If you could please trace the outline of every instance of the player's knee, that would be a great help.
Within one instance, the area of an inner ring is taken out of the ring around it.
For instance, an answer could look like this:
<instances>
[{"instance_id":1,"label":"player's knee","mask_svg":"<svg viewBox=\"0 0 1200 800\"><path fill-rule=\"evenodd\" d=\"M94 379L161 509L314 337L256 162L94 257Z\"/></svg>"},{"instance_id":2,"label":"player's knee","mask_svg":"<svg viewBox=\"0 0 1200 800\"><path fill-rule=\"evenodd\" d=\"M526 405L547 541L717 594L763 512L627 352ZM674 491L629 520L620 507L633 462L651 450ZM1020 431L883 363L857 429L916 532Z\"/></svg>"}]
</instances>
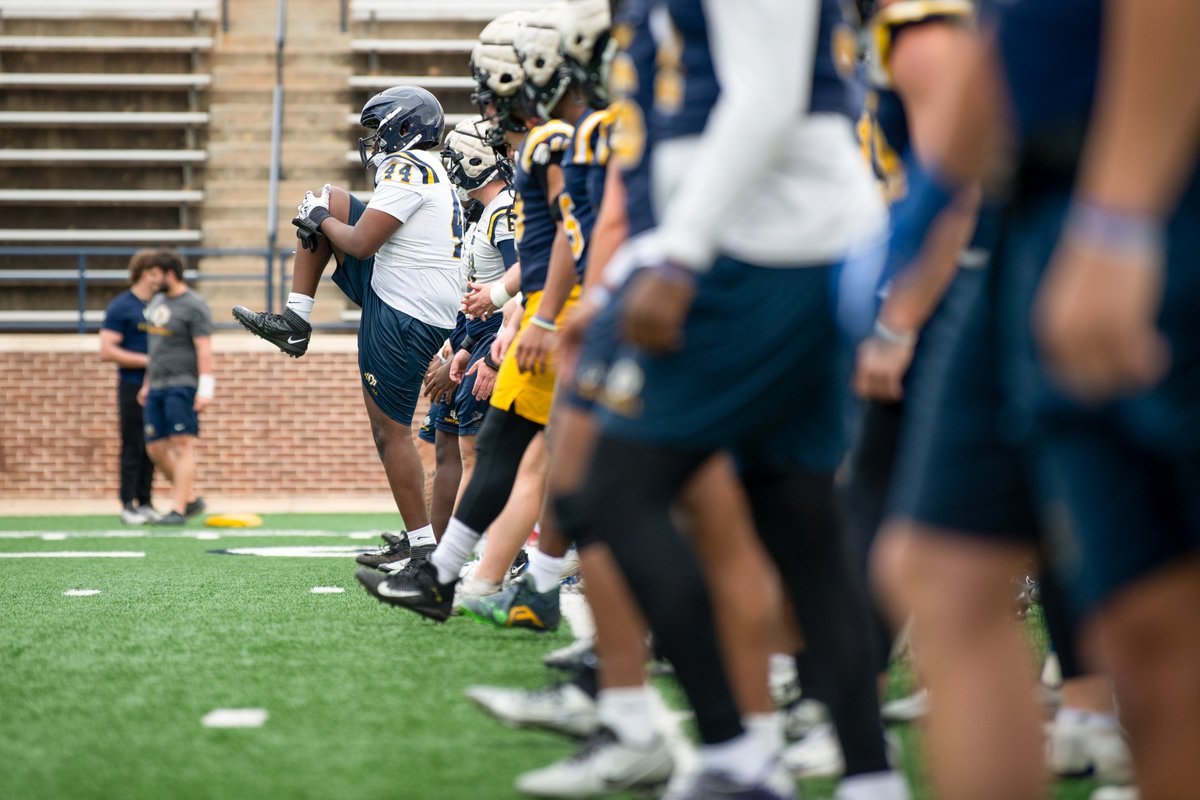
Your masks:
<instances>
[{"instance_id":1,"label":"player's knee","mask_svg":"<svg viewBox=\"0 0 1200 800\"><path fill-rule=\"evenodd\" d=\"M329 209L331 214L340 221L347 222L349 218L350 204L350 195L348 191L339 186L331 186L329 202Z\"/></svg>"},{"instance_id":2,"label":"player's knee","mask_svg":"<svg viewBox=\"0 0 1200 800\"><path fill-rule=\"evenodd\" d=\"M561 529L565 537L576 545L580 550L595 542L590 532L590 527L587 523L588 517L585 508L584 499L581 492L576 491L562 494L555 494L552 498L553 507Z\"/></svg>"},{"instance_id":3,"label":"player's knee","mask_svg":"<svg viewBox=\"0 0 1200 800\"><path fill-rule=\"evenodd\" d=\"M459 437L442 431L438 431L435 440L435 460L438 468L459 463L460 459Z\"/></svg>"}]
</instances>

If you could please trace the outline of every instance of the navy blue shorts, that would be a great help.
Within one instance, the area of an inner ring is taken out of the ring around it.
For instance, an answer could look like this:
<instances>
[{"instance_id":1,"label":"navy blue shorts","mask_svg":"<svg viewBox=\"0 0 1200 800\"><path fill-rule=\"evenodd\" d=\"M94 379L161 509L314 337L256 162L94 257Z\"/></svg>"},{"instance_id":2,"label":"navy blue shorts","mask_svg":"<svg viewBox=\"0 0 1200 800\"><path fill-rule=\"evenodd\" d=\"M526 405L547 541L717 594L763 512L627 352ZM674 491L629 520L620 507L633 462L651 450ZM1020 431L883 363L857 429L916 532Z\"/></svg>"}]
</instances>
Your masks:
<instances>
[{"instance_id":1,"label":"navy blue shorts","mask_svg":"<svg viewBox=\"0 0 1200 800\"><path fill-rule=\"evenodd\" d=\"M606 411L601 417L604 433L614 438L648 442L686 451L731 450L743 469L785 469L798 468L831 473L841 460L845 445L843 402L846 379L841 342L834 323L830 267L764 268L722 257L700 278L694 304L685 325L683 348L663 356L649 356L624 349L608 371L602 401Z\"/></svg>"},{"instance_id":2,"label":"navy blue shorts","mask_svg":"<svg viewBox=\"0 0 1200 800\"><path fill-rule=\"evenodd\" d=\"M599 312L588 329L581 345L578 362L574 375L565 390L566 401L573 407L590 413L594 408L606 382L608 371L621 347L619 331L620 317L620 293L606 307Z\"/></svg>"},{"instance_id":3,"label":"navy blue shorts","mask_svg":"<svg viewBox=\"0 0 1200 800\"><path fill-rule=\"evenodd\" d=\"M1029 334L1031 301L1056 245L1069 204L1069 187L1024 198L1006 218L1004 275L998 293L1003 300L1004 342L1008 345L1002 363L1017 419L1028 417L1029 441L1037 457L1039 482L1044 492L1061 500L1057 517L1048 518L1055 529L1073 536L1074 558L1065 564L1064 577L1083 613L1095 608L1124 587L1200 549L1200 314L1200 272L1200 177L1194 175L1168 228L1166 284L1159 326L1171 347L1172 367L1162 382L1149 391L1099 406L1082 407L1059 395L1040 369Z\"/></svg>"},{"instance_id":4,"label":"navy blue shorts","mask_svg":"<svg viewBox=\"0 0 1200 800\"><path fill-rule=\"evenodd\" d=\"M457 388L450 402L439 402L431 405L423 424L418 433L419 439L434 444L437 431L458 436L473 436L478 433L490 404L488 400L477 400L472 393L476 380L475 374L469 374ZM468 369L484 357L489 348L479 347L472 355L468 363Z\"/></svg>"},{"instance_id":5,"label":"navy blue shorts","mask_svg":"<svg viewBox=\"0 0 1200 800\"><path fill-rule=\"evenodd\" d=\"M1006 439L1001 427L1001 394L994 363L994 329L984 270L960 270L934 315L922 332L919 357L915 358L906 383L905 412L888 513L964 534L1034 542L1039 530L1027 460L1017 443Z\"/></svg>"},{"instance_id":6,"label":"navy blue shorts","mask_svg":"<svg viewBox=\"0 0 1200 800\"><path fill-rule=\"evenodd\" d=\"M172 436L198 436L200 428L198 415L194 409L196 391L195 387L172 387L149 390L143 414L144 430L144 439L148 443Z\"/></svg>"},{"instance_id":7,"label":"navy blue shorts","mask_svg":"<svg viewBox=\"0 0 1200 800\"><path fill-rule=\"evenodd\" d=\"M363 259L345 255L332 276L333 281L353 301L362 308L358 337L360 377L366 390L380 409L390 418L404 426L410 425L419 397L425 371L449 334L449 329L436 327L415 319L383 302L370 286L375 257ZM365 204L350 196L349 224L354 225L365 210Z\"/></svg>"}]
</instances>

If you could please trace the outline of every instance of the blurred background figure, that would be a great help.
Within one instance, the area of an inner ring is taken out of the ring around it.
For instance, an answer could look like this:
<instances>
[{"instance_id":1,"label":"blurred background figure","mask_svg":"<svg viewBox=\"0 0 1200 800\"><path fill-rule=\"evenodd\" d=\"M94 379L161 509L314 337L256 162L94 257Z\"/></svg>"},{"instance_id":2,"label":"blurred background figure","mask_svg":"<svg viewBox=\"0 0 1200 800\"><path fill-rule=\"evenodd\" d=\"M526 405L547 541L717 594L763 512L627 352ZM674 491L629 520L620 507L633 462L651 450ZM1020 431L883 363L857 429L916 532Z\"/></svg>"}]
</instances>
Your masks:
<instances>
[{"instance_id":1,"label":"blurred background figure","mask_svg":"<svg viewBox=\"0 0 1200 800\"><path fill-rule=\"evenodd\" d=\"M154 297L146 309L149 339L147 368L138 400L144 407L146 447L155 464L173 484L173 508L153 523L160 525L184 525L187 519L204 511L205 503L195 492L195 439L200 435L199 415L213 399L215 387L211 341L213 326L210 310L201 296L189 288L184 279L184 265L181 257L172 250L157 250L148 257L163 270L163 291Z\"/></svg>"},{"instance_id":2,"label":"blurred background figure","mask_svg":"<svg viewBox=\"0 0 1200 800\"><path fill-rule=\"evenodd\" d=\"M141 250L131 258L129 266L129 287L109 303L100 332L100 359L117 364L119 429L121 442L119 495L122 506L121 519L124 524L137 525L155 521L160 517L151 504L151 489L154 466L146 450L143 429L143 415L137 397L144 378L147 361L146 305L163 284L163 269L155 260L155 250Z\"/></svg>"}]
</instances>

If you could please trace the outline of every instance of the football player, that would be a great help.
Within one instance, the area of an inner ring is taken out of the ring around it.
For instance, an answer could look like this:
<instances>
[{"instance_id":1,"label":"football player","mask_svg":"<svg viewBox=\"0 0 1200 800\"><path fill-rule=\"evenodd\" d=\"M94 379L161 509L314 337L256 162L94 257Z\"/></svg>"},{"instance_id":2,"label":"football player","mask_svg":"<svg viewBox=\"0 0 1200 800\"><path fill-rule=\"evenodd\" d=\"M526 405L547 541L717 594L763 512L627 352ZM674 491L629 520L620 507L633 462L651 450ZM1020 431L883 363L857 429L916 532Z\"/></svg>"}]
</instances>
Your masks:
<instances>
[{"instance_id":1,"label":"football player","mask_svg":"<svg viewBox=\"0 0 1200 800\"><path fill-rule=\"evenodd\" d=\"M436 465L431 504L431 518L436 534L445 530L461 485L470 477L475 458L473 442L485 415L499 365L491 359L490 348L502 321L501 317L469 319L460 310L454 331L427 374L427 390L433 402L418 437L436 446ZM487 143L489 127L481 117L462 121L447 135L441 155L451 180L460 191L460 199L479 202L483 206L477 222L469 228L465 237L462 261L464 284L498 282L517 261L512 225L512 205L515 198L508 183L512 165Z\"/></svg>"},{"instance_id":2,"label":"football player","mask_svg":"<svg viewBox=\"0 0 1200 800\"><path fill-rule=\"evenodd\" d=\"M233 307L234 318L250 331L297 358L306 352L312 331L308 320L318 282L331 256L338 262L332 281L363 310L358 337L360 378L372 432L396 505L408 530L407 545L418 552L430 550L436 542L424 500L424 472L409 430L426 367L454 326L461 295L462 211L454 188L437 152L445 117L438 99L421 87L397 86L373 96L362 109L361 124L373 133L359 140L361 162L374 176L375 193L366 205L341 188L327 185L318 193L307 193L294 220L302 246L297 252L292 291L282 314L255 312L240 306Z\"/></svg>"},{"instance_id":3,"label":"football player","mask_svg":"<svg viewBox=\"0 0 1200 800\"><path fill-rule=\"evenodd\" d=\"M931 469L943 475L984 437L999 432L1015 445L1027 469L988 491L1034 491L1076 601L1092 617L1102 660L1111 667L1143 797L1187 796L1197 784L1198 717L1179 698L1200 698L1200 680L1193 666L1200 640L1194 609L1200 595L1194 479L1197 448L1190 421L1196 415L1194 306L1198 290L1189 267L1200 250L1194 129L1197 89L1192 83L1162 92L1173 76L1195 70L1195 52L1187 42L1200 25L1196 9L1162 2L1127 6L1087 0L1047 5L1021 0L996 7L994 48L962 62L963 83L947 104L943 130L951 134L936 153L937 170L914 188L921 201L898 224L893 246L900 248L967 184L985 174L1005 138L1016 149L997 255L951 368L958 376L946 389L969 403L955 411L953 437ZM913 569L909 580L924 652L969 643L980 669L1022 668L1016 651L1001 649L991 634L1002 572L994 567L1017 553L995 548L988 562L934 529L909 542ZM960 742L943 729L930 756L935 786L944 797L1041 797L1043 787L996 748L994 733ZM1011 720L1011 704L1024 705L1020 688L990 703L990 723ZM965 688L942 661L936 673L954 702ZM978 473L963 476L963 489L980 491ZM949 564L955 575L919 586ZM1166 368L1164 339L1176 361ZM986 361L977 361L978 342L985 342Z\"/></svg>"},{"instance_id":4,"label":"football player","mask_svg":"<svg viewBox=\"0 0 1200 800\"><path fill-rule=\"evenodd\" d=\"M848 775L839 791L843 797L907 797L903 779L887 767L868 660L852 633L865 623L865 598L842 557L832 506L832 471L841 457L836 338L827 302L829 266L882 221L882 207L853 143L848 91L835 67L832 38L840 15L835 1L814 7L768 2L734 8L722 3L666 2L655 5L650 22L658 44L654 107L649 123L655 200L661 225L650 235L644 269L632 280L624 304L626 334L645 352L620 357L608 372L602 402L609 408L584 491L584 513L606 519L606 537L664 653L670 658L694 706L704 746L694 796L791 797L790 780L778 766L778 740L744 729L714 642L706 600L674 579L673 567L690 557L670 525L669 505L680 489L715 452L729 447L737 454L760 533L780 568L815 659L826 659L839 678L824 687L847 749ZM776 357L746 362L732 337L750 338ZM821 152L821 171L804 166L799 152ZM721 169L722 190L709 191L713 169ZM786 420L757 408L786 409ZM741 123L752 115L759 119L752 131Z\"/></svg>"},{"instance_id":5,"label":"football player","mask_svg":"<svg viewBox=\"0 0 1200 800\"><path fill-rule=\"evenodd\" d=\"M496 73L510 78L502 82L504 90L524 89L529 106L549 120L533 125L520 143L516 163L515 229L519 261L519 282L524 304L520 332L533 327L555 328L573 293L574 271L569 247L554 200L562 190L561 162L575 122L586 108L581 92L573 86L561 62L552 9L545 9L522 26L511 25L510 56L496 43L498 32L484 31L477 63L477 78L482 77L481 94L494 101L485 116L495 116L509 132L529 121L510 119L526 112L520 103L508 96L497 106ZM504 356L491 399L492 407L479 434L477 466L441 542L429 561L383 579L376 573L359 570L358 579L380 600L444 621L451 612L457 576L482 534L505 506L526 449L548 422L555 373L545 362L518 364L515 355L521 332ZM514 622L537 629L555 629L560 621L557 594L566 546L557 546L558 555L547 555L545 542L540 541L522 584L532 589L527 602L514 606ZM499 286L504 287L498 306L509 299L506 284L516 266ZM506 564L520 547L516 541ZM494 64L486 73L481 72L483 64ZM550 276L558 278L551 293ZM492 537L488 547L500 546Z\"/></svg>"}]
</instances>

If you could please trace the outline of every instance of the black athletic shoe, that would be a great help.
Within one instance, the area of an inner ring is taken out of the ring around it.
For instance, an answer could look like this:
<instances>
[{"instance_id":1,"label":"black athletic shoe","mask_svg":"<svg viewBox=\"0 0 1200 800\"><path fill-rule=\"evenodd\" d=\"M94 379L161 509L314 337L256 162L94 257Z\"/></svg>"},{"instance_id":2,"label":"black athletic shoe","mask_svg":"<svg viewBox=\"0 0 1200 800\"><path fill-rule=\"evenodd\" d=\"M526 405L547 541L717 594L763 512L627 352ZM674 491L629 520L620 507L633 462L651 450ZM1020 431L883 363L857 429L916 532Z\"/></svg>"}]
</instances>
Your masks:
<instances>
[{"instance_id":1,"label":"black athletic shoe","mask_svg":"<svg viewBox=\"0 0 1200 800\"><path fill-rule=\"evenodd\" d=\"M186 517L173 510L150 523L154 525L171 526L181 526L187 523Z\"/></svg>"},{"instance_id":2,"label":"black athletic shoe","mask_svg":"<svg viewBox=\"0 0 1200 800\"><path fill-rule=\"evenodd\" d=\"M436 567L430 562L414 558L404 569L385 576L374 570L359 568L356 572L356 578L368 592L382 602L408 609L438 622L444 622L451 614L456 581L445 584L439 582Z\"/></svg>"},{"instance_id":3,"label":"black athletic shoe","mask_svg":"<svg viewBox=\"0 0 1200 800\"><path fill-rule=\"evenodd\" d=\"M402 532L401 534L383 533L382 536L385 542L376 552L359 554L355 559L358 564L375 568L379 568L386 564L409 558L411 554L411 549L407 534Z\"/></svg>"},{"instance_id":4,"label":"black athletic shoe","mask_svg":"<svg viewBox=\"0 0 1200 800\"><path fill-rule=\"evenodd\" d=\"M382 572L387 573L392 573L400 571L406 568L409 564L424 560L428 560L436 548L436 544L415 546L410 544L409 555L406 557L402 556L396 560L380 564L375 568Z\"/></svg>"},{"instance_id":5,"label":"black athletic shoe","mask_svg":"<svg viewBox=\"0 0 1200 800\"><path fill-rule=\"evenodd\" d=\"M202 497L197 497L196 499L186 504L184 515L186 518L190 518L205 511L206 507L206 503Z\"/></svg>"},{"instance_id":6,"label":"black athletic shoe","mask_svg":"<svg viewBox=\"0 0 1200 800\"><path fill-rule=\"evenodd\" d=\"M233 317L250 332L276 345L285 354L298 358L306 353L312 331L311 325L289 308L285 307L282 314L255 312L242 306L234 306L232 310Z\"/></svg>"}]
</instances>

